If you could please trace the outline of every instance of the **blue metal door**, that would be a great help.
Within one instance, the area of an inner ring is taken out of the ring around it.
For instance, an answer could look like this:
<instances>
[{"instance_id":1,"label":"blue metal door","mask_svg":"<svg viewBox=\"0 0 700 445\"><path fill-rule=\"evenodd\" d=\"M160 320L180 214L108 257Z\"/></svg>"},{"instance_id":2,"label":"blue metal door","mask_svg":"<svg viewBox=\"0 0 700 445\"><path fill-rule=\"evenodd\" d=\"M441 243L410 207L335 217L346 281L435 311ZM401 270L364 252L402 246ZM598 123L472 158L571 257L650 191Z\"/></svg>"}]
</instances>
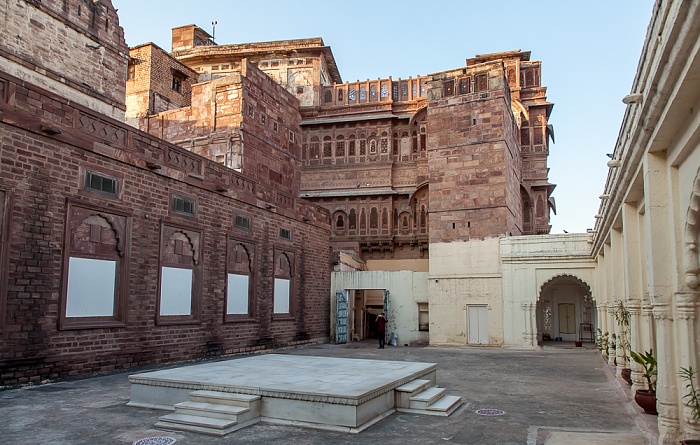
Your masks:
<instances>
[{"instance_id":1,"label":"blue metal door","mask_svg":"<svg viewBox=\"0 0 700 445\"><path fill-rule=\"evenodd\" d=\"M336 291L336 344L343 344L347 343L348 321L348 293L347 289L342 291Z\"/></svg>"},{"instance_id":2,"label":"blue metal door","mask_svg":"<svg viewBox=\"0 0 700 445\"><path fill-rule=\"evenodd\" d=\"M385 315L387 319L386 330L386 334L387 338L390 338L390 322L391 318L390 309L390 293L387 289L384 292L384 308L383 308Z\"/></svg>"}]
</instances>

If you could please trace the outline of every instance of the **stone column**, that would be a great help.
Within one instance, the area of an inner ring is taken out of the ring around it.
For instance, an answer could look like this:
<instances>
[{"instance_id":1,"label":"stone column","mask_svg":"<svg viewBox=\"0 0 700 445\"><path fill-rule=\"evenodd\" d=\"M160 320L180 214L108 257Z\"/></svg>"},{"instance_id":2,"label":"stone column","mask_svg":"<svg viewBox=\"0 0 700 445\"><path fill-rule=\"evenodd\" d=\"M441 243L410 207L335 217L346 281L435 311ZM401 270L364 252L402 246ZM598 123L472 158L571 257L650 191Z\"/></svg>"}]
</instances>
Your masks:
<instances>
[{"instance_id":1,"label":"stone column","mask_svg":"<svg viewBox=\"0 0 700 445\"><path fill-rule=\"evenodd\" d=\"M536 321L534 317L534 303L522 303L521 306L523 314L524 320L523 341L523 345L527 347L533 347L537 346L536 335L536 329L534 328Z\"/></svg>"},{"instance_id":2,"label":"stone column","mask_svg":"<svg viewBox=\"0 0 700 445\"><path fill-rule=\"evenodd\" d=\"M665 154L647 153L643 160L644 195L645 205L644 221L647 267L648 273L647 278L650 301L653 307L653 313L656 324L654 354L658 363L657 392L657 400L659 439L659 444L676 443L679 431L678 409L675 384L676 378L674 370L674 338L672 305L673 289L674 242L671 231L672 203L668 200L670 184Z\"/></svg>"},{"instance_id":3,"label":"stone column","mask_svg":"<svg viewBox=\"0 0 700 445\"><path fill-rule=\"evenodd\" d=\"M622 203L623 240L624 255L625 259L624 263L626 279L625 284L625 293L627 297L627 308L630 313L629 340L630 350L637 352L643 352L642 329L643 324L642 317L641 303L643 292L643 277L642 268L644 264L640 248L641 242L640 222L637 202ZM640 389L643 385L642 368L631 360L629 366L632 371L632 379L636 389Z\"/></svg>"},{"instance_id":4,"label":"stone column","mask_svg":"<svg viewBox=\"0 0 700 445\"><path fill-rule=\"evenodd\" d=\"M697 359L698 353L695 334L698 305L696 293L676 293L676 312L677 316L676 327L676 349L678 353L678 360L679 368L675 372L680 372L680 367L686 367L691 366L697 370L698 366ZM678 377L677 377L679 384L678 399L683 433L686 438L695 438L700 437L700 423L693 416L692 409L684 403L685 401L681 398L689 391L685 388L686 382ZM695 382L697 388L698 379Z\"/></svg>"},{"instance_id":5,"label":"stone column","mask_svg":"<svg viewBox=\"0 0 700 445\"><path fill-rule=\"evenodd\" d=\"M675 384L676 378L673 368L673 356L672 352L675 346L673 336L673 319L671 306L667 303L653 303L653 315L656 322L656 348L654 352L658 365L657 386L656 390L659 434L659 444L676 443L680 426L679 417L677 395Z\"/></svg>"},{"instance_id":6,"label":"stone column","mask_svg":"<svg viewBox=\"0 0 700 445\"><path fill-rule=\"evenodd\" d=\"M627 352L623 346L626 341L626 328L617 321L615 314L619 307L620 302L626 305L626 296L625 292L627 277L625 264L623 237L622 231L617 229L610 230L612 262L611 260L612 277L612 281L611 285L612 289L613 316L612 320L615 325L618 340L617 357L616 361L617 365L616 375L621 377L621 369L629 367L626 356Z\"/></svg>"}]
</instances>

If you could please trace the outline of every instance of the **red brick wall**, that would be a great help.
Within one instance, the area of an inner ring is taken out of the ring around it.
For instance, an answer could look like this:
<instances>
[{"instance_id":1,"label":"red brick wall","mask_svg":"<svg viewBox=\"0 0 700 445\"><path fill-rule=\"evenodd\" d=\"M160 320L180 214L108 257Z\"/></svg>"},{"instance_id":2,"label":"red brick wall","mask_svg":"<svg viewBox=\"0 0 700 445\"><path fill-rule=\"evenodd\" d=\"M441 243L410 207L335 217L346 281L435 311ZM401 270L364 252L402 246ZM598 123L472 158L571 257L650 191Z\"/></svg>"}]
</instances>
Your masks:
<instances>
[{"instance_id":1,"label":"red brick wall","mask_svg":"<svg viewBox=\"0 0 700 445\"><path fill-rule=\"evenodd\" d=\"M84 96L89 96L114 107L122 113L125 109L125 88L128 51L115 9L109 0L96 2L85 0L22 0L5 2L7 6L4 16L9 17L0 28L0 58L5 58L43 76L64 84L75 90L76 94L73 99L85 104Z\"/></svg>"},{"instance_id":2,"label":"red brick wall","mask_svg":"<svg viewBox=\"0 0 700 445\"><path fill-rule=\"evenodd\" d=\"M0 296L0 305L6 306L6 317L0 325L0 386L87 373L300 343L326 341L328 334L330 264L328 214L324 209L307 203L114 120L99 115L52 94L0 73L0 189L10 197L6 212L11 219L7 246L8 277L6 294ZM66 242L66 215L68 202L126 214L131 227L126 318L125 327L86 329L59 329L64 283L63 248ZM202 233L202 257L201 316L199 322L167 326L155 324L161 232L162 224L187 226ZM256 244L256 319L224 324L226 284L226 243L229 236ZM289 320L272 320L272 265L274 249L281 247L295 253L294 288L295 313ZM120 179L121 199L107 199L81 190L81 169L96 170ZM172 192L190 197L197 202L196 217L179 216L168 209ZM243 231L233 228L233 215L241 211L252 218L252 231ZM292 230L292 241L279 240L280 227Z\"/></svg>"},{"instance_id":3,"label":"red brick wall","mask_svg":"<svg viewBox=\"0 0 700 445\"><path fill-rule=\"evenodd\" d=\"M245 69L241 75L234 75L195 85L192 91L192 106L167 111L144 119L140 125L142 129L211 159L230 150L225 140L233 136L242 138L239 169L244 174L286 193L291 197L298 196L300 185L301 130L299 126L300 118L297 99L254 66L244 60Z\"/></svg>"},{"instance_id":4,"label":"red brick wall","mask_svg":"<svg viewBox=\"0 0 700 445\"><path fill-rule=\"evenodd\" d=\"M518 223L522 218L519 190L520 182L519 172L521 163L518 145L514 138L514 127L510 105L510 98L500 61L481 65L469 71L470 76L486 75L484 89L461 95L445 95L445 82L453 82L457 85L457 78L466 74L462 69L434 75L429 85L428 125L429 129L428 140L430 187L430 242L449 242L481 237L496 236L512 232L519 234Z\"/></svg>"}]
</instances>

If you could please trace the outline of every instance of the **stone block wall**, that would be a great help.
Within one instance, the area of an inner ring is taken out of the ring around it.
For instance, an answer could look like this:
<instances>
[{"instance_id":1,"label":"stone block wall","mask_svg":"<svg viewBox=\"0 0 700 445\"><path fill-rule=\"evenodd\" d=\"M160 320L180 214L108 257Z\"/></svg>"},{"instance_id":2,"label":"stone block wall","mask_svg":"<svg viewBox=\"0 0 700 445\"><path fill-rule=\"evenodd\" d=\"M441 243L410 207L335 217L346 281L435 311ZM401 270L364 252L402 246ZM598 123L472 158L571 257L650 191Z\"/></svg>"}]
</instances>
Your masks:
<instances>
[{"instance_id":1,"label":"stone block wall","mask_svg":"<svg viewBox=\"0 0 700 445\"><path fill-rule=\"evenodd\" d=\"M107 117L0 72L0 198L3 214L0 220L0 261L7 276L0 289L0 351L0 385L11 385L81 374L311 342L327 341L329 328L327 297L331 264L327 211ZM117 322L105 326L80 324L66 317L67 253L76 246L72 208L122 221L118 242L126 271L120 289L126 292ZM199 281L193 318L174 323L157 318L164 233L171 228L195 234L199 248ZM226 314L228 244L241 242L251 249L254 293L251 317L228 321ZM287 317L273 317L274 261L280 251L293 258L291 312ZM83 179L88 170L116 179L119 191L114 197L85 189ZM195 216L179 215L171 206L172 195L186 196L195 202ZM233 218L239 214L250 218L251 229L236 229ZM280 229L289 230L291 240L280 238Z\"/></svg>"},{"instance_id":2,"label":"stone block wall","mask_svg":"<svg viewBox=\"0 0 700 445\"><path fill-rule=\"evenodd\" d=\"M429 83L428 125L430 129L428 136L428 168L430 179L430 243L458 241L476 238L502 235L514 231L519 235L522 216L520 197L520 153L514 134L515 125L510 110L510 99L501 61L479 65L471 70L457 70L434 75ZM473 80L474 91L457 94L462 78Z\"/></svg>"},{"instance_id":3,"label":"stone block wall","mask_svg":"<svg viewBox=\"0 0 700 445\"><path fill-rule=\"evenodd\" d=\"M14 0L6 2L3 25L0 29L0 58L3 62L4 70L18 77L61 93L75 102L95 109L114 118L122 119L125 111L125 84L127 69L128 51L115 9L109 0L97 2L86 0Z\"/></svg>"},{"instance_id":4,"label":"stone block wall","mask_svg":"<svg viewBox=\"0 0 700 445\"><path fill-rule=\"evenodd\" d=\"M297 99L253 65L244 60L242 74L232 75L193 85L191 106L166 111L140 120L139 127L143 130L242 172L246 175L288 193L290 197L298 195L300 186L301 131L299 126L300 118Z\"/></svg>"},{"instance_id":5,"label":"stone block wall","mask_svg":"<svg viewBox=\"0 0 700 445\"><path fill-rule=\"evenodd\" d=\"M152 43L148 43L130 49L129 73L133 76L126 82L126 90L128 109L126 116L128 122L138 126L138 118L165 111L189 106L191 102L192 90L192 85L198 82L198 73L178 61L158 46ZM174 84L176 77L178 84Z\"/></svg>"}]
</instances>

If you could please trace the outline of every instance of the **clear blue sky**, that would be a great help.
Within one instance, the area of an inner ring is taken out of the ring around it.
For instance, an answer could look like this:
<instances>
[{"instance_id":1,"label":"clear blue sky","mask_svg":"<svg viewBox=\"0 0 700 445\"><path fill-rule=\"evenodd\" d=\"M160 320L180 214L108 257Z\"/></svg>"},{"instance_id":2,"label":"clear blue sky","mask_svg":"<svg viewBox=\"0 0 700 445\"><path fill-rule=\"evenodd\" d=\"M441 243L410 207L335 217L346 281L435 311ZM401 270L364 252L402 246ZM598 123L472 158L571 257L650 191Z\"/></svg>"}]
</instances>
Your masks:
<instances>
[{"instance_id":1,"label":"clear blue sky","mask_svg":"<svg viewBox=\"0 0 700 445\"><path fill-rule=\"evenodd\" d=\"M554 125L556 140L549 151L550 182L557 184L554 194L557 204L557 215L552 217L552 233L583 232L594 224L607 173L607 153L612 153L624 111L621 100L630 90L653 7L653 0L575 0L483 1L463 0L382 2L361 0L319 2L301 1L157 0L114 0L129 47L152 41L168 51L171 47L171 28L193 23L211 32L211 22L217 20L216 43L241 43L314 37L321 37L332 49L343 80L416 76L464 66L466 58L479 54L519 49L531 51L531 59L543 61L542 82L548 89L548 100L555 103L550 123Z\"/></svg>"}]
</instances>

